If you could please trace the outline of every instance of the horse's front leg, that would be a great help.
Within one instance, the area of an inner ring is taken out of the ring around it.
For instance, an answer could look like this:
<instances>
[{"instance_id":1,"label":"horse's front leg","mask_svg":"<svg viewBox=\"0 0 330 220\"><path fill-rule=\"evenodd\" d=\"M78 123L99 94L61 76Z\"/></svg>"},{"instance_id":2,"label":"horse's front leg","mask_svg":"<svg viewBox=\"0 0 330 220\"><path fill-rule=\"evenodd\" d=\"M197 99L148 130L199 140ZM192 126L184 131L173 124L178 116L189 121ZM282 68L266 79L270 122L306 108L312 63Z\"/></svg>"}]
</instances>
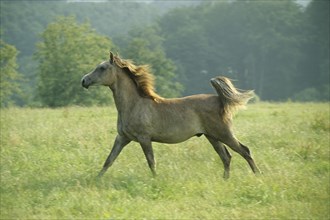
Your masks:
<instances>
[{"instance_id":1,"label":"horse's front leg","mask_svg":"<svg viewBox=\"0 0 330 220\"><path fill-rule=\"evenodd\" d=\"M103 167L98 176L99 177L103 176L103 175L107 170L113 163L122 150L127 144L131 142L131 140L125 137L118 134L116 137L113 147L108 157L105 162Z\"/></svg>"},{"instance_id":2,"label":"horse's front leg","mask_svg":"<svg viewBox=\"0 0 330 220\"><path fill-rule=\"evenodd\" d=\"M153 152L152 143L150 139L148 138L139 138L139 140L138 140L142 148L148 163L149 167L150 168L152 173L154 177L156 176L156 172L155 167L156 165Z\"/></svg>"}]
</instances>

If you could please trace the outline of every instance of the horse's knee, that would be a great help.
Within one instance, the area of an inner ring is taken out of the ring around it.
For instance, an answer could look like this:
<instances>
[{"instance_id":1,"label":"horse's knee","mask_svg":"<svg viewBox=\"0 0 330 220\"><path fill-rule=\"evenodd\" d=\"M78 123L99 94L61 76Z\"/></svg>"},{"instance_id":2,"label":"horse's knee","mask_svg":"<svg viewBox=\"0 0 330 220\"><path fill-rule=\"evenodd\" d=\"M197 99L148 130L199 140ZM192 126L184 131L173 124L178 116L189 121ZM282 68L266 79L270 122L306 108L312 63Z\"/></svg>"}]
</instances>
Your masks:
<instances>
[{"instance_id":1,"label":"horse's knee","mask_svg":"<svg viewBox=\"0 0 330 220\"><path fill-rule=\"evenodd\" d=\"M236 138L232 137L231 137L223 141L223 142L233 150L240 154L249 164L254 173L258 173L260 172L258 168L255 164L253 159L251 155L251 153L248 147L240 143Z\"/></svg>"},{"instance_id":2,"label":"horse's knee","mask_svg":"<svg viewBox=\"0 0 330 220\"><path fill-rule=\"evenodd\" d=\"M244 149L245 154L249 156L250 158L251 156L251 155L250 151L248 147L239 142L240 146Z\"/></svg>"},{"instance_id":3,"label":"horse's knee","mask_svg":"<svg viewBox=\"0 0 330 220\"><path fill-rule=\"evenodd\" d=\"M256 174L260 173L260 171L258 167L256 165L251 155L251 153L248 147L240 143L239 143L242 148L243 150L244 148L245 154L243 156L248 162L250 166L254 173L258 173Z\"/></svg>"},{"instance_id":4,"label":"horse's knee","mask_svg":"<svg viewBox=\"0 0 330 220\"><path fill-rule=\"evenodd\" d=\"M250 151L248 147L240 143L237 139L234 138L230 138L224 142L225 144L233 150L238 153L246 159L250 159L251 157Z\"/></svg>"}]
</instances>

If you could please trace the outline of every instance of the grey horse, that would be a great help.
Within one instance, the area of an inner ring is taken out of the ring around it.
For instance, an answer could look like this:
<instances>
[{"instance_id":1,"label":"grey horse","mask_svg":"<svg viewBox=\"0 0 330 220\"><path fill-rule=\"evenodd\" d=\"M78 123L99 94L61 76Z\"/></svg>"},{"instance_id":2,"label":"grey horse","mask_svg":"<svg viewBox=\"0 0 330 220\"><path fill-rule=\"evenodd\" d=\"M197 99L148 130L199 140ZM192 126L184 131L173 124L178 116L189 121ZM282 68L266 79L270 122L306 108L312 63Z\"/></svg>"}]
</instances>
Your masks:
<instances>
[{"instance_id":1,"label":"grey horse","mask_svg":"<svg viewBox=\"0 0 330 220\"><path fill-rule=\"evenodd\" d=\"M229 178L231 155L225 146L227 146L242 156L248 163L255 174L260 172L254 161L248 148L237 140L232 131L232 115L239 107L244 107L247 102L253 95L253 91L245 91L237 90L228 78L224 77L217 77L210 80L218 95L212 94L202 94L178 98L167 99L160 96L154 91L154 78L148 65L135 65L132 61L122 59L110 52L110 60L100 63L94 70L83 77L81 82L83 87L87 89L89 86L98 85L108 86L112 91L115 103L118 112L117 129L118 133L115 140L113 147L99 175L100 178L113 163L124 147L132 141L138 142L141 146L153 175L156 175L154 155L153 153L152 142L171 143L177 143L182 142L194 136L199 136L203 135L206 137L220 157L224 165L224 178Z\"/></svg>"}]
</instances>

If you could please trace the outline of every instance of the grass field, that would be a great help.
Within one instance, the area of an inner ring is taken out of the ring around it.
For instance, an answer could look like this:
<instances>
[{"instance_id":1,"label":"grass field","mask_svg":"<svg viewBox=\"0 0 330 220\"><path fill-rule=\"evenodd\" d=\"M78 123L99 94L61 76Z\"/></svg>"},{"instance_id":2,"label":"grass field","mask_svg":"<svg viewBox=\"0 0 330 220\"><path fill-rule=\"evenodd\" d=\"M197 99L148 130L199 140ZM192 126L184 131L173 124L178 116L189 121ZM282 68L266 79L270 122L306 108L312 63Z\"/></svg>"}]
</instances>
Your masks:
<instances>
[{"instance_id":1,"label":"grass field","mask_svg":"<svg viewBox=\"0 0 330 220\"><path fill-rule=\"evenodd\" d=\"M89 108L75 107L55 109L41 109L13 108L1 110L1 200L0 219L7 219L143 219L306 219L330 219L329 133L330 129L329 116L329 103L320 104L278 103L261 103L249 105L247 110L241 111L236 115L234 122L235 133L239 140L249 147L263 175L254 176L244 159L232 151L231 178L226 181L222 179L223 167L219 158L211 146L204 137L193 138L181 144L171 145L154 143L154 150L157 163L158 176L153 179L140 146L134 142L128 145L101 180L95 178L110 150L116 134L116 111L114 107L97 107Z\"/></svg>"}]
</instances>

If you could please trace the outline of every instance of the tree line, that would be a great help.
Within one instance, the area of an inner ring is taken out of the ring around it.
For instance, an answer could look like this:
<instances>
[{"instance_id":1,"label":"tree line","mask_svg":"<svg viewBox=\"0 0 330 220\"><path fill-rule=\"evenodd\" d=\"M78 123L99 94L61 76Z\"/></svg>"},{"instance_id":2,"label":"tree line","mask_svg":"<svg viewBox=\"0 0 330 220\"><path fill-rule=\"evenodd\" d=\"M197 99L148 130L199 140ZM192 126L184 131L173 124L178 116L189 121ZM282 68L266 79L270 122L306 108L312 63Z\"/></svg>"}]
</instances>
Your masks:
<instances>
[{"instance_id":1,"label":"tree line","mask_svg":"<svg viewBox=\"0 0 330 220\"><path fill-rule=\"evenodd\" d=\"M193 8L184 8L172 11L163 16L159 23L165 40L164 47L169 57L175 60L180 69L181 79L188 93L200 92L208 90L206 80L215 75L223 74L237 80L237 84L243 88L254 89L261 99L268 100L285 100L289 98L300 100L329 100L329 1L314 0L304 9L293 1L254 1L212 2L200 5Z\"/></svg>"},{"instance_id":2,"label":"tree line","mask_svg":"<svg viewBox=\"0 0 330 220\"><path fill-rule=\"evenodd\" d=\"M107 56L110 49L119 53L122 57L132 59L138 64L151 64L153 72L156 76L157 91L166 98L192 94L213 92L209 84L209 79L218 75L224 75L236 80L235 84L242 89L253 89L261 99L280 101L290 99L301 101L329 101L329 1L312 1L305 9L291 0L283 1L250 1L208 2L172 9L165 13L164 9L153 4L137 3L77 3L53 2L45 4L32 2L1 2L1 106L12 104L46 106L109 104L111 100L110 93L103 89L96 89L90 92L82 90L79 83L81 76L89 71ZM17 11L24 5L23 15ZM54 13L48 14L51 6ZM22 16L27 16L25 20L21 20ZM32 20L35 22L25 23Z\"/></svg>"}]
</instances>

